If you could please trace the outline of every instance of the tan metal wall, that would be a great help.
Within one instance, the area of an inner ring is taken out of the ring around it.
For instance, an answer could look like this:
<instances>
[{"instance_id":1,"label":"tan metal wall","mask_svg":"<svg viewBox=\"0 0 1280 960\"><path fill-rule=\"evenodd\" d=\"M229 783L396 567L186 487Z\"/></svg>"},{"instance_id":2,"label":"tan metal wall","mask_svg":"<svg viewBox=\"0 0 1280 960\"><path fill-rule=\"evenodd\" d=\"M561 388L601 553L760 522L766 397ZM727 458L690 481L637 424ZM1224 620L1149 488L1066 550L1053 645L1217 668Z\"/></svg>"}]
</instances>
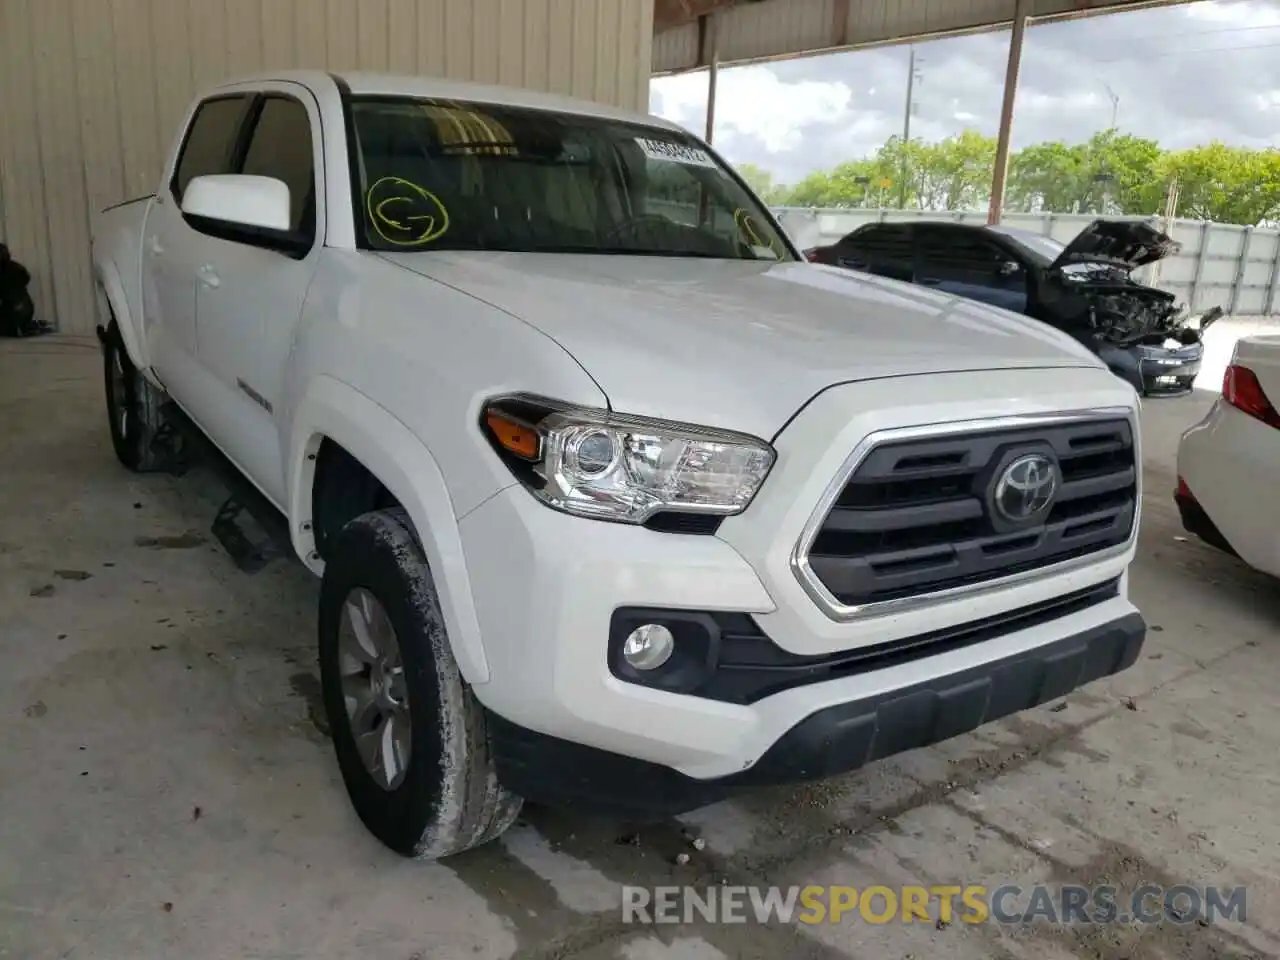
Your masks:
<instances>
[{"instance_id":1,"label":"tan metal wall","mask_svg":"<svg viewBox=\"0 0 1280 960\"><path fill-rule=\"evenodd\" d=\"M37 311L68 333L91 333L93 320L88 234L90 213L118 201L153 192L182 112L199 89L232 75L280 68L360 69L436 75L544 89L640 109L647 109L654 0L0 0L0 238L32 272Z\"/></svg>"}]
</instances>

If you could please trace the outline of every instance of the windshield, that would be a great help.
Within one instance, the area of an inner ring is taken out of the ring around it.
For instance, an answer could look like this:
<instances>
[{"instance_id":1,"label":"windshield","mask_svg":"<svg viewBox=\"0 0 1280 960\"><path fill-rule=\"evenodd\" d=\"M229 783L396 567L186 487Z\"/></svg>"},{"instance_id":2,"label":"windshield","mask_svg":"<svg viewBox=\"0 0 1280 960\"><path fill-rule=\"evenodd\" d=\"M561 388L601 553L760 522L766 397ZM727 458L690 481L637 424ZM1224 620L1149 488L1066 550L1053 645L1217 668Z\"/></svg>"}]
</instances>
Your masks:
<instances>
[{"instance_id":1,"label":"windshield","mask_svg":"<svg viewBox=\"0 0 1280 960\"><path fill-rule=\"evenodd\" d=\"M989 228L1004 235L1022 249L1037 265L1048 268L1066 249L1066 245L1055 239L1017 228L994 226ZM1066 264L1059 268L1065 278L1092 282L1117 275L1123 276L1128 274L1128 268L1111 263L1085 262Z\"/></svg>"},{"instance_id":2,"label":"windshield","mask_svg":"<svg viewBox=\"0 0 1280 960\"><path fill-rule=\"evenodd\" d=\"M670 130L610 120L515 107L403 98L355 98L351 105L359 162L359 203L369 248L400 251L478 250L643 255L789 261L795 257L756 198L692 137Z\"/></svg>"},{"instance_id":3,"label":"windshield","mask_svg":"<svg viewBox=\"0 0 1280 960\"><path fill-rule=\"evenodd\" d=\"M1021 229L999 226L989 228L996 232L1003 234L1023 249L1034 256L1041 266L1047 266L1055 260L1065 249L1065 245L1055 239Z\"/></svg>"}]
</instances>

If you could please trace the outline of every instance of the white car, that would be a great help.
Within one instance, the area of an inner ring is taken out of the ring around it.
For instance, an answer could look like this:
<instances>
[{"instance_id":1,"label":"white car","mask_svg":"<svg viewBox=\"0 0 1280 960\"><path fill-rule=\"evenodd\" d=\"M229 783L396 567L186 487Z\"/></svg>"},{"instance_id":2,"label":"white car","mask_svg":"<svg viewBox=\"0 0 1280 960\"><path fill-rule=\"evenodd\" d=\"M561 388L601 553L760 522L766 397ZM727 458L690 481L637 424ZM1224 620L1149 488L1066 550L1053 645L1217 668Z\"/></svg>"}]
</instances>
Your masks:
<instances>
[{"instance_id":1,"label":"white car","mask_svg":"<svg viewBox=\"0 0 1280 960\"><path fill-rule=\"evenodd\" d=\"M1257 570L1280 578L1280 413L1275 403L1280 402L1280 335L1259 335L1239 339L1224 377L1222 393L1203 420L1185 431L1180 441L1177 460L1178 476L1175 498L1185 528L1210 544L1235 555Z\"/></svg>"},{"instance_id":2,"label":"white car","mask_svg":"<svg viewBox=\"0 0 1280 960\"><path fill-rule=\"evenodd\" d=\"M240 521L246 509L322 580L318 655L337 759L355 809L375 836L404 855L441 857L495 837L513 821L522 799L659 817L697 806L738 787L826 777L1038 704L1135 662L1146 626L1126 594L1141 497L1137 395L1076 342L1045 326L968 300L806 263L763 204L707 146L670 122L555 96L409 77L283 73L220 85L191 105L156 195L103 212L93 233L111 431L118 458L135 471L171 466L204 438L230 467L234 494L214 524L220 539L248 570L270 557Z\"/></svg>"}]
</instances>

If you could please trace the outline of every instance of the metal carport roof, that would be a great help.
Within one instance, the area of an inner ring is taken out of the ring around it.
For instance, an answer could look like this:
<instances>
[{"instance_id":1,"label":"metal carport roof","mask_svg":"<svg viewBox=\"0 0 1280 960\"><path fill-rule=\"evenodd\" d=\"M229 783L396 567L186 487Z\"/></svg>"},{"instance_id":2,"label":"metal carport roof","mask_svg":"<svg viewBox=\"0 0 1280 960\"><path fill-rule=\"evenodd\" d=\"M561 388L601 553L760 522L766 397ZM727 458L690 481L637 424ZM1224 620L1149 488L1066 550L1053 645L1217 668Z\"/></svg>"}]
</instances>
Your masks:
<instances>
[{"instance_id":1,"label":"metal carport roof","mask_svg":"<svg viewBox=\"0 0 1280 960\"><path fill-rule=\"evenodd\" d=\"M712 140L718 67L1002 29L1012 29L988 215L989 223L999 223L1003 202L1014 101L1026 26L1030 24L1190 2L1186 0L655 0L652 69L655 76L709 68L709 79L706 140Z\"/></svg>"},{"instance_id":2,"label":"metal carport roof","mask_svg":"<svg viewBox=\"0 0 1280 960\"><path fill-rule=\"evenodd\" d=\"M735 0L655 0L655 32L652 55L653 73L659 75L709 67L711 59L713 33L720 66L840 51L861 47L922 40L951 35L1012 28L1018 13L1018 0ZM1181 3L1188 0L1025 0L1024 14L1032 23Z\"/></svg>"}]
</instances>

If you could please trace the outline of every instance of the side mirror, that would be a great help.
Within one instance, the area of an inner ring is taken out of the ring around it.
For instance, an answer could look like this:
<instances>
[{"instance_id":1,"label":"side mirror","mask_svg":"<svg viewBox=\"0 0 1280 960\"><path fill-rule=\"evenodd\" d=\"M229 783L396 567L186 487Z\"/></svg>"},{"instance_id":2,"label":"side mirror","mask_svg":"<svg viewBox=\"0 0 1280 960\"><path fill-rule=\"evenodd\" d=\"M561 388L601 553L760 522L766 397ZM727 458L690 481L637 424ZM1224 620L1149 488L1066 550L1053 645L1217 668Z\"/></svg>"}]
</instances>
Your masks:
<instances>
[{"instance_id":1,"label":"side mirror","mask_svg":"<svg viewBox=\"0 0 1280 960\"><path fill-rule=\"evenodd\" d=\"M1001 277L1007 278L1017 275L1021 270L1021 265L1014 261L1004 261L999 265L998 272Z\"/></svg>"},{"instance_id":2,"label":"side mirror","mask_svg":"<svg viewBox=\"0 0 1280 960\"><path fill-rule=\"evenodd\" d=\"M289 186L277 179L263 176L236 174L219 174L194 177L188 184L183 195L182 212L187 215L239 226L286 232L291 228L291 211Z\"/></svg>"}]
</instances>

